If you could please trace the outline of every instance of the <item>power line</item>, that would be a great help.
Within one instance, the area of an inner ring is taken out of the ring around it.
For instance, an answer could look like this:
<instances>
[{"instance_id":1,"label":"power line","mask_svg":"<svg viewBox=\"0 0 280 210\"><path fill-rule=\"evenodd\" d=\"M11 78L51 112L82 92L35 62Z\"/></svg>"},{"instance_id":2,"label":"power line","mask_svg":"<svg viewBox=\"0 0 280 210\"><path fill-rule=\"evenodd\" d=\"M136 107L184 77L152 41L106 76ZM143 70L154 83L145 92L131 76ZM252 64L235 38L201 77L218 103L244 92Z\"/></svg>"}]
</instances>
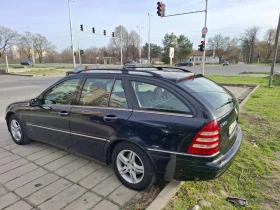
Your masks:
<instances>
[{"instance_id":1,"label":"power line","mask_svg":"<svg viewBox=\"0 0 280 210\"><path fill-rule=\"evenodd\" d=\"M1 22L4 24L26 24L24 25L33 24L55 24L53 25L58 24L64 24L69 22L62 22L52 23L40 22L42 23L38 22L34 22L32 23L26 22Z\"/></svg>"},{"instance_id":2,"label":"power line","mask_svg":"<svg viewBox=\"0 0 280 210\"><path fill-rule=\"evenodd\" d=\"M195 4L190 5L186 7L184 7L181 9L174 11L172 11L172 13L180 11L193 6L206 2L204 1L206 0L202 1L201 1Z\"/></svg>"}]
</instances>

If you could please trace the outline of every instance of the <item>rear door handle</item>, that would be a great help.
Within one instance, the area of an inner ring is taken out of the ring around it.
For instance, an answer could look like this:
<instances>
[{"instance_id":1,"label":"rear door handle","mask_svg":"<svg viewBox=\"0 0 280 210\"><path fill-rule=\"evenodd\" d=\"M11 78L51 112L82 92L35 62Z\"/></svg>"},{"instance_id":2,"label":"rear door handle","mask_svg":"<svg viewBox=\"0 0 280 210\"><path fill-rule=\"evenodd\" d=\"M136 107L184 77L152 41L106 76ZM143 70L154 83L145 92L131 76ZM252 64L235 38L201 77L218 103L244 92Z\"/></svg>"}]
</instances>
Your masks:
<instances>
[{"instance_id":1,"label":"rear door handle","mask_svg":"<svg viewBox=\"0 0 280 210\"><path fill-rule=\"evenodd\" d=\"M115 115L107 115L103 117L103 120L106 121L114 121L118 120L118 117Z\"/></svg>"},{"instance_id":2,"label":"rear door handle","mask_svg":"<svg viewBox=\"0 0 280 210\"><path fill-rule=\"evenodd\" d=\"M65 111L62 111L58 113L60 117L61 116L68 116L69 114L69 113Z\"/></svg>"}]
</instances>

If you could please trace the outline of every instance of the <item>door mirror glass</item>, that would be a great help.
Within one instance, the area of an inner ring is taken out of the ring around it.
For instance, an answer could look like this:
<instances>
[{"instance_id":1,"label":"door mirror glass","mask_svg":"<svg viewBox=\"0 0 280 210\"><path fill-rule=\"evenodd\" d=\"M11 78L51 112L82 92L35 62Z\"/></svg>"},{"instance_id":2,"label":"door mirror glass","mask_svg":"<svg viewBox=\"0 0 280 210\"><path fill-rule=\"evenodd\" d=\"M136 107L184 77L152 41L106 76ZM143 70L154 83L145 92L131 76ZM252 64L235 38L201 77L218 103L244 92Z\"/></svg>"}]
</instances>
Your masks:
<instances>
[{"instance_id":1,"label":"door mirror glass","mask_svg":"<svg viewBox=\"0 0 280 210\"><path fill-rule=\"evenodd\" d=\"M29 105L32 107L40 106L41 105L40 100L41 99L36 98L35 99L31 99L29 102Z\"/></svg>"}]
</instances>

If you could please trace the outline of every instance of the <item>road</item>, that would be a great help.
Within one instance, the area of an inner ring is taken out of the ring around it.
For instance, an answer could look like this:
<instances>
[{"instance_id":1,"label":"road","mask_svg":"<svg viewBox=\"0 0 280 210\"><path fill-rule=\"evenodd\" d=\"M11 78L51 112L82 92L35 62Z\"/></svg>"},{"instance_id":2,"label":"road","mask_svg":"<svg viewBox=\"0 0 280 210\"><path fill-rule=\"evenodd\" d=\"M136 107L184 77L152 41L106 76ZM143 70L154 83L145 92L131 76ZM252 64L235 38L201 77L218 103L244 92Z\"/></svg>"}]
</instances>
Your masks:
<instances>
[{"instance_id":1,"label":"road","mask_svg":"<svg viewBox=\"0 0 280 210\"><path fill-rule=\"evenodd\" d=\"M255 64L250 65L242 63L239 63L241 64L227 66L217 65L211 66L213 65L207 65L205 68L205 75L238 75L243 72L270 72L271 66L257 65L253 65ZM182 67L196 73L202 73L202 66L195 66L191 67ZM56 63L58 64L37 64L35 65L42 66L57 66L55 67L63 66L71 68L73 64L62 64ZM103 65L109 68L121 68L121 66L119 65ZM276 66L274 71L280 71L280 66Z\"/></svg>"},{"instance_id":2,"label":"road","mask_svg":"<svg viewBox=\"0 0 280 210\"><path fill-rule=\"evenodd\" d=\"M46 88L52 84L56 81L62 77L55 76L49 77L28 77L18 76L0 75L0 123L4 121L5 109L7 105L13 102L33 98L37 96Z\"/></svg>"}]
</instances>

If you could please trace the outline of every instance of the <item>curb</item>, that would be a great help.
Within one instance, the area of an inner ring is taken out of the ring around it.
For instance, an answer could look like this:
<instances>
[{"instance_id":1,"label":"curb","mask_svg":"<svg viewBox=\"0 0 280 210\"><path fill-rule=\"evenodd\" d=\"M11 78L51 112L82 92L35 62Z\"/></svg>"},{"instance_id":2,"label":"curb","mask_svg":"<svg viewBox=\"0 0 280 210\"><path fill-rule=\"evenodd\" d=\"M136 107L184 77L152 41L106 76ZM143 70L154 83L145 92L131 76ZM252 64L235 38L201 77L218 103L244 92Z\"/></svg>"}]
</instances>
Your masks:
<instances>
[{"instance_id":1,"label":"curb","mask_svg":"<svg viewBox=\"0 0 280 210\"><path fill-rule=\"evenodd\" d=\"M17 76L21 76L34 77L34 75L32 74L17 74L9 73L5 73L2 75L6 75Z\"/></svg>"},{"instance_id":2,"label":"curb","mask_svg":"<svg viewBox=\"0 0 280 210\"><path fill-rule=\"evenodd\" d=\"M160 210L167 206L167 205L170 201L175 195L179 189L179 188L183 182L174 180L170 181L157 196L153 201L146 209L147 210ZM239 105L241 109L243 107L250 97L260 86L261 85L253 84L233 84L223 83L219 83L220 85L225 86L242 86L253 87L252 91L247 95Z\"/></svg>"},{"instance_id":3,"label":"curb","mask_svg":"<svg viewBox=\"0 0 280 210\"><path fill-rule=\"evenodd\" d=\"M261 86L259 85L255 85L255 86L251 92L246 96L240 104L239 106L242 108L248 100L253 93Z\"/></svg>"},{"instance_id":4,"label":"curb","mask_svg":"<svg viewBox=\"0 0 280 210\"><path fill-rule=\"evenodd\" d=\"M173 180L167 184L164 188L158 195L155 199L146 209L147 210L159 210L163 208L168 204L171 199L177 192L179 188L182 183L182 182L174 180Z\"/></svg>"}]
</instances>

